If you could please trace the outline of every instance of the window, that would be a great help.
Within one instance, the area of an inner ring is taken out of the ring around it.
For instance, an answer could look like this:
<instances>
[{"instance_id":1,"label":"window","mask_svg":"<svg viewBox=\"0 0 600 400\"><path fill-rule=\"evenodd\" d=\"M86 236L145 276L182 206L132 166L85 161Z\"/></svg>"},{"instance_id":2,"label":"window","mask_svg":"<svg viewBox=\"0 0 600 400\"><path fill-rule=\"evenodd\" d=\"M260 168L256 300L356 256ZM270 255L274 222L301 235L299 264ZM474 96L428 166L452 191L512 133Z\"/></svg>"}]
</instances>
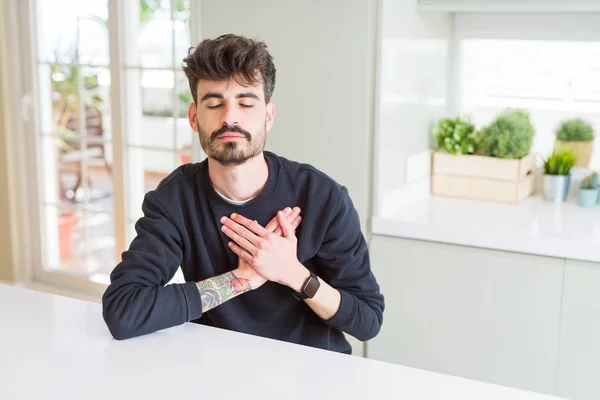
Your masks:
<instances>
[{"instance_id":1,"label":"window","mask_svg":"<svg viewBox=\"0 0 600 400\"><path fill-rule=\"evenodd\" d=\"M486 39L468 39L461 42L461 99L458 112L472 116L478 127L489 123L500 110L509 107L529 110L536 132L532 150L544 155L551 152L554 144L554 134L560 122L570 118L583 118L591 123L596 132L600 134L600 42L557 41ZM590 167L600 169L600 140L597 140Z\"/></svg>"},{"instance_id":2,"label":"window","mask_svg":"<svg viewBox=\"0 0 600 400\"><path fill-rule=\"evenodd\" d=\"M600 135L600 31L595 14L472 14L456 14L454 38L456 103L454 105L456 113L471 116L477 127L486 126L503 108L521 108L529 111L536 132L532 150L542 155L548 155L553 149L556 129L561 121L572 118L581 118L591 123L597 135ZM600 169L600 140L595 140L590 169Z\"/></svg>"},{"instance_id":3,"label":"window","mask_svg":"<svg viewBox=\"0 0 600 400\"><path fill-rule=\"evenodd\" d=\"M200 158L195 136L187 121L187 108L192 99L187 80L180 67L191 43L190 16L193 2L189 0L140 0L136 1L106 0L35 0L29 13L34 31L35 76L31 77L36 94L34 102L37 113L35 135L39 201L34 205L38 210L41 229L39 248L40 262L35 272L39 277L79 285L85 282L108 283L110 273L135 235L134 225L141 214L143 196L179 165ZM112 81L123 82L122 96L113 90ZM111 35L111 29L117 30L117 35Z\"/></svg>"}]
</instances>

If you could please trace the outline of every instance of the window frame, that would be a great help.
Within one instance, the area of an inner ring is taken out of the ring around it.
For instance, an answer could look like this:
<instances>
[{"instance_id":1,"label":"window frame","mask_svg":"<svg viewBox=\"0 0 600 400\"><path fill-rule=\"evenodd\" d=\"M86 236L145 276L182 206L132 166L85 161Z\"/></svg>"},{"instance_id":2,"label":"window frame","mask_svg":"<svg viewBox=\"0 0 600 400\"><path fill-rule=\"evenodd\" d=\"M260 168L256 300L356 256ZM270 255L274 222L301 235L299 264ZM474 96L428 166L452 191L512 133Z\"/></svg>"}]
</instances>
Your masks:
<instances>
[{"instance_id":1,"label":"window frame","mask_svg":"<svg viewBox=\"0 0 600 400\"><path fill-rule=\"evenodd\" d=\"M12 154L22 154L28 156L16 157L15 165L10 172L14 185L9 191L15 193L14 210L18 236L13 247L16 260L20 261L16 268L16 276L19 281L49 285L85 293L99 298L106 288L106 284L92 281L85 278L61 272L46 270L44 260L44 209L47 205L43 197L42 160L40 127L38 62L37 57L36 0L21 1L9 0L8 9L16 10L18 33L15 47L10 47L16 60L10 76L15 77L20 84L14 100L22 111L21 118L15 116L15 122L24 133L10 144ZM127 72L124 61L125 35L124 7L126 0L107 0L108 12L109 69L111 76L110 97L113 162L112 166L115 240L115 259L120 260L121 253L127 249L127 231L130 223L127 210L127 148L132 145L127 143L124 136L124 118L126 114L125 77ZM199 20L200 0L190 0L190 46L202 40ZM192 137L192 160L196 162L205 159L196 134ZM176 0L170 0L173 7ZM78 204L73 208L82 208Z\"/></svg>"}]
</instances>

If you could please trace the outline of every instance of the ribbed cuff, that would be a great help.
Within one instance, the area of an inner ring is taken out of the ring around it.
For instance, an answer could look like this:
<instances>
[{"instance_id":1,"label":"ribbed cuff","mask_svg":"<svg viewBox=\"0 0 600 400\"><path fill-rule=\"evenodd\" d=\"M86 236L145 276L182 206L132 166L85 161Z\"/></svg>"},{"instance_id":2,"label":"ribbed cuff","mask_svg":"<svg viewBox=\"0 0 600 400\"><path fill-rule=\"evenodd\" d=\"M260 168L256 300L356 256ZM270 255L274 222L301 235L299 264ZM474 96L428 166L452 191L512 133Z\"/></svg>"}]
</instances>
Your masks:
<instances>
[{"instance_id":1,"label":"ribbed cuff","mask_svg":"<svg viewBox=\"0 0 600 400\"><path fill-rule=\"evenodd\" d=\"M200 293L198 287L195 282L191 281L180 285L182 286L187 305L187 312L188 310L187 320L188 322L199 318L202 316L202 305Z\"/></svg>"},{"instance_id":2,"label":"ribbed cuff","mask_svg":"<svg viewBox=\"0 0 600 400\"><path fill-rule=\"evenodd\" d=\"M339 329L345 325L346 325L354 313L355 305L355 298L351 295L342 290L337 289L341 295L341 300L340 305L338 310L331 319L324 321L331 326Z\"/></svg>"}]
</instances>

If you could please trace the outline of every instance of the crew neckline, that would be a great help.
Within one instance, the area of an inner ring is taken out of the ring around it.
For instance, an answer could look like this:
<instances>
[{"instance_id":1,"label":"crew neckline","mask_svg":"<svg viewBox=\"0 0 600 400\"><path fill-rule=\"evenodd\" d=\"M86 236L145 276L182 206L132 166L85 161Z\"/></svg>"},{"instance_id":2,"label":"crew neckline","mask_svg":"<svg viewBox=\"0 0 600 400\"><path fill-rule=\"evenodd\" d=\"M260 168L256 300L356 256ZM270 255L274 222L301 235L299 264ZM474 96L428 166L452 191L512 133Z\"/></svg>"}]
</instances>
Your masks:
<instances>
[{"instance_id":1,"label":"crew neckline","mask_svg":"<svg viewBox=\"0 0 600 400\"><path fill-rule=\"evenodd\" d=\"M275 155L268 151L263 151L263 154L267 163L268 169L268 176L266 184L260 192L253 198L242 204L238 204L232 203L224 198L214 188L210 179L208 161L205 173L206 181L205 189L208 196L209 203L214 207L225 212L231 209L250 209L258 207L262 205L274 195L277 186L280 178L280 173L281 169L279 161Z\"/></svg>"},{"instance_id":2,"label":"crew neckline","mask_svg":"<svg viewBox=\"0 0 600 400\"><path fill-rule=\"evenodd\" d=\"M213 185L213 188L218 195L222 198L229 203L233 205L243 205L247 203L256 197L257 196L253 196L252 198L244 200L238 201L231 199L218 191Z\"/></svg>"}]
</instances>

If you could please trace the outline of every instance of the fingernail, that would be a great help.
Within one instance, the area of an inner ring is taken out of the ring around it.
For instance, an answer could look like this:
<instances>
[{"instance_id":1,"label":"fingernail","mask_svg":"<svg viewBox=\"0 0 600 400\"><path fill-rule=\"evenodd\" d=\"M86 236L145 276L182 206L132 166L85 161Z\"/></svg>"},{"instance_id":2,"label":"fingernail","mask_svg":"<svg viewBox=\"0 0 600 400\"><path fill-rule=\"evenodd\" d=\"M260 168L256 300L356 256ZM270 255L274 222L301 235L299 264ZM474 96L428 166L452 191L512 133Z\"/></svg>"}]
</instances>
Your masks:
<instances>
[{"instance_id":1,"label":"fingernail","mask_svg":"<svg viewBox=\"0 0 600 400\"><path fill-rule=\"evenodd\" d=\"M300 208L298 207L294 207L294 211L296 212L300 212Z\"/></svg>"},{"instance_id":2,"label":"fingernail","mask_svg":"<svg viewBox=\"0 0 600 400\"><path fill-rule=\"evenodd\" d=\"M220 222L223 223L226 221L226 216L225 218L224 216L220 218Z\"/></svg>"},{"instance_id":3,"label":"fingernail","mask_svg":"<svg viewBox=\"0 0 600 400\"><path fill-rule=\"evenodd\" d=\"M226 226L222 226L221 229L224 233L225 232L227 228Z\"/></svg>"},{"instance_id":4,"label":"fingernail","mask_svg":"<svg viewBox=\"0 0 600 400\"><path fill-rule=\"evenodd\" d=\"M238 215L236 213L232 213L231 216L232 219L236 217Z\"/></svg>"},{"instance_id":5,"label":"fingernail","mask_svg":"<svg viewBox=\"0 0 600 400\"><path fill-rule=\"evenodd\" d=\"M289 207L287 207L286 206L285 211L289 213L290 211L291 213L291 208Z\"/></svg>"}]
</instances>

